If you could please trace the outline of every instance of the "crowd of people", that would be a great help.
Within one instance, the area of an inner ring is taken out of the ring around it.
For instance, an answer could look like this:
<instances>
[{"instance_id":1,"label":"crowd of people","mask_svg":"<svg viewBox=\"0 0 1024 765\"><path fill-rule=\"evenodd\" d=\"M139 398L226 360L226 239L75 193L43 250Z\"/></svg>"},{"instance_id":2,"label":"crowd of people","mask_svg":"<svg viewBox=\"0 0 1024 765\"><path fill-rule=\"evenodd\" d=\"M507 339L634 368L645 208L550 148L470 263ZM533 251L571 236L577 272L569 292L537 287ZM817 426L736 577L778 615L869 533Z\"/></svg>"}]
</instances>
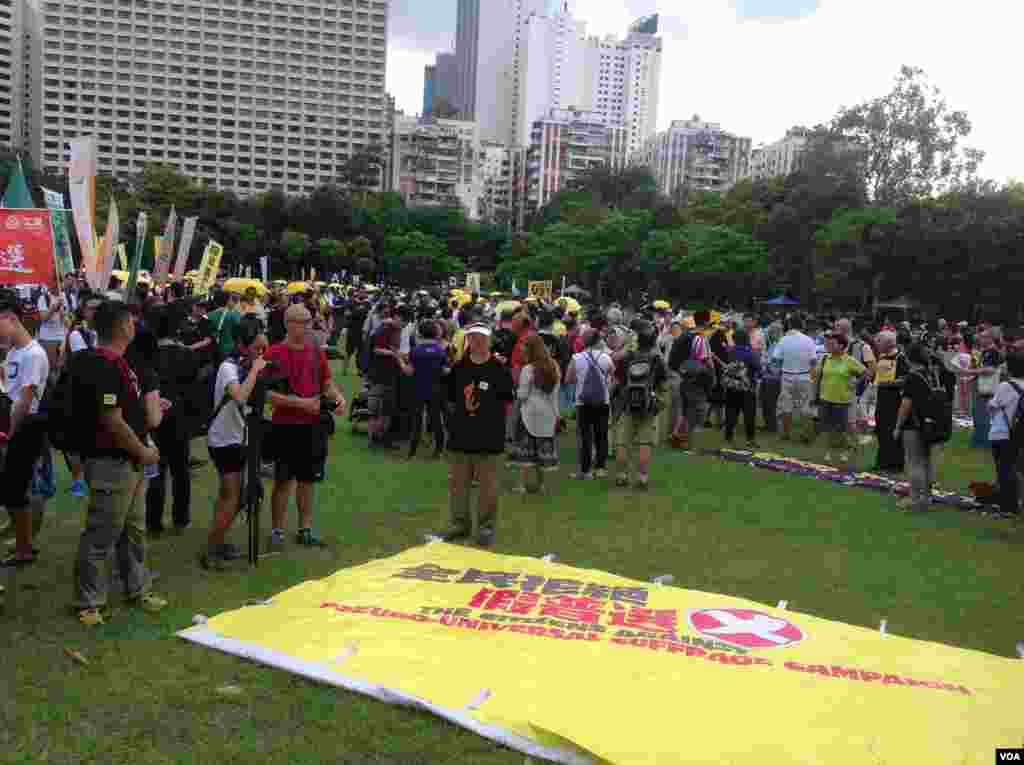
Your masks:
<instances>
[{"instance_id":1,"label":"crowd of people","mask_svg":"<svg viewBox=\"0 0 1024 765\"><path fill-rule=\"evenodd\" d=\"M165 607L146 567L146 540L192 525L193 440L203 435L219 482L213 517L197 561L206 569L222 570L242 555L227 535L243 507L244 475L255 459L271 479L269 550L285 547L289 503L297 506L296 545L322 545L315 531L315 486L324 480L331 434L347 403L328 357L339 356L342 375L361 375L348 418L367 430L372 452L389 452L405 444L405 458L415 460L426 437L432 460L447 457L450 500L448 523L435 535L491 545L496 537L502 463L518 469L517 493L544 493L561 465L558 434L574 426L578 449L571 480L605 480L640 491L648 489L654 449L701 450L708 430L722 430L727 446L735 443L741 418L744 448L757 450L759 432L779 433L782 441L827 441L823 461L844 466L873 434L878 446L875 471L910 477L911 495L900 508L925 511L932 497L934 449L949 440L955 413L973 418L972 445L992 449L1000 511L1018 514L1024 339L991 326L954 325L940 320L929 326L816 316L674 311L665 304L581 308L576 301L516 300L424 290L250 290L191 297L183 283L133 294L89 292L72 276L60 287L23 295L0 289L0 339L5 357L0 420L4 457L0 496L11 522L1 531L15 539L0 566L31 566L40 555L39 536L46 502L56 494L54 453L65 459L72 479L67 491L89 503L74 569L73 603L83 624L100 624L108 617L107 561L113 561L128 600L151 612ZM267 431L259 455L249 446L254 425Z\"/></svg>"}]
</instances>

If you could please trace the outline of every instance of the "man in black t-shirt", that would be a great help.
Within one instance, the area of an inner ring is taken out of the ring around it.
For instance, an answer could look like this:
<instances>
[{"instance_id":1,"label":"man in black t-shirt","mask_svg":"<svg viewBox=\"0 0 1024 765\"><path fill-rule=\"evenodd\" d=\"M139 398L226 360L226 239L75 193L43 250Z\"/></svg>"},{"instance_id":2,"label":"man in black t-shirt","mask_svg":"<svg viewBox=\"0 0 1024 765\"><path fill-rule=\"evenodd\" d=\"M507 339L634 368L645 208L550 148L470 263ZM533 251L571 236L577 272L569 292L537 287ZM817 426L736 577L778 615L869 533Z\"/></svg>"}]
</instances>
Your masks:
<instances>
[{"instance_id":1,"label":"man in black t-shirt","mask_svg":"<svg viewBox=\"0 0 1024 765\"><path fill-rule=\"evenodd\" d=\"M506 409L515 397L512 379L507 369L493 357L490 351L491 329L483 324L472 324L465 329L467 352L452 369L447 381L448 398L452 405L448 445L451 467L450 494L450 526L438 535L446 541L469 536L471 529L469 490L473 478L479 481L477 540L482 547L494 542L498 502L498 466L505 447Z\"/></svg>"},{"instance_id":2,"label":"man in black t-shirt","mask_svg":"<svg viewBox=\"0 0 1024 765\"><path fill-rule=\"evenodd\" d=\"M107 613L107 574L102 570L114 549L128 600L149 612L160 611L168 602L150 592L150 577L145 566L145 526L141 488L143 466L159 463L159 451L144 441L147 427L143 387L123 356L135 334L134 320L127 304L110 300L99 307L94 318L98 348L73 355L70 369L71 403L79 429L75 439L85 464L85 475L90 490L85 528L81 535L75 567L75 604L81 622L89 627L103 623Z\"/></svg>"}]
</instances>

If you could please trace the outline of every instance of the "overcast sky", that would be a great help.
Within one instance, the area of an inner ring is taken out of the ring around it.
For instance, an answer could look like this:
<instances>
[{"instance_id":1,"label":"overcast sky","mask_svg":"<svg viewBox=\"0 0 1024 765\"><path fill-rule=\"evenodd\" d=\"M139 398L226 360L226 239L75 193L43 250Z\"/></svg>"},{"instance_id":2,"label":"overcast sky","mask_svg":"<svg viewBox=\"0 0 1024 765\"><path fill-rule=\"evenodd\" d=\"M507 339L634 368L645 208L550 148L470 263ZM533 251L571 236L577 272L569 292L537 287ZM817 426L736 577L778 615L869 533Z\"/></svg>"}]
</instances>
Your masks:
<instances>
[{"instance_id":1,"label":"overcast sky","mask_svg":"<svg viewBox=\"0 0 1024 765\"><path fill-rule=\"evenodd\" d=\"M828 121L840 107L887 93L902 63L924 68L953 108L966 110L975 128L968 142L988 153L982 174L1002 182L1013 176L1024 179L1024 110L1020 80L1024 67L1019 49L1024 42L1024 3L1008 0L809 0L569 0L570 10L587 23L588 34L622 34L634 19L658 11L664 40L659 126L698 114L732 132L752 137L755 144L780 139L789 126ZM400 109L416 114L421 110L423 68L438 50L454 50L456 0L392 0L387 83Z\"/></svg>"}]
</instances>

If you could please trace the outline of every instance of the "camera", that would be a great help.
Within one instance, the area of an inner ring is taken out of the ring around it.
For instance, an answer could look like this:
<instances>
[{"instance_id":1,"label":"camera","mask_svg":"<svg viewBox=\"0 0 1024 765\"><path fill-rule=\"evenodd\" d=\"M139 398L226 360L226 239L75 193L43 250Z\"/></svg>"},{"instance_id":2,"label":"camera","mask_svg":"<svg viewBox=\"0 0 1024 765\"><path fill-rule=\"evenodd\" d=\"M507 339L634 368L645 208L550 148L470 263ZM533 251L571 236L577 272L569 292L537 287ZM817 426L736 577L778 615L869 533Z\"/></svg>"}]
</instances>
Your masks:
<instances>
[{"instance_id":1,"label":"camera","mask_svg":"<svg viewBox=\"0 0 1024 765\"><path fill-rule=\"evenodd\" d=\"M319 424L328 436L334 435L336 429L334 412L337 407L337 403L327 398L321 398L320 405Z\"/></svg>"}]
</instances>

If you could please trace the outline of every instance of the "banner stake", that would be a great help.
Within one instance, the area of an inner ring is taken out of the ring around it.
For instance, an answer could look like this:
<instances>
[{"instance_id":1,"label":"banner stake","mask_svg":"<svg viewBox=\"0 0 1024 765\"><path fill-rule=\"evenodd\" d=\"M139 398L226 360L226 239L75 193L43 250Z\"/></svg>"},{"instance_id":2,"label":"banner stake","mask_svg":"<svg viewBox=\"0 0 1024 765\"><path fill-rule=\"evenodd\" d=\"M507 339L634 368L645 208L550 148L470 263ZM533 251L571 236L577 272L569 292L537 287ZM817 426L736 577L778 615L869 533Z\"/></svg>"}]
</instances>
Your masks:
<instances>
[{"instance_id":1,"label":"banner stake","mask_svg":"<svg viewBox=\"0 0 1024 765\"><path fill-rule=\"evenodd\" d=\"M879 626L879 630L880 634L885 635L887 634L887 619L882 619Z\"/></svg>"},{"instance_id":2,"label":"banner stake","mask_svg":"<svg viewBox=\"0 0 1024 765\"><path fill-rule=\"evenodd\" d=\"M651 580L651 582L662 586L671 585L674 581L674 575L668 574L655 577Z\"/></svg>"},{"instance_id":3,"label":"banner stake","mask_svg":"<svg viewBox=\"0 0 1024 765\"><path fill-rule=\"evenodd\" d=\"M1021 659L1024 659L1024 641L1019 641L1016 645L1016 649L1018 654Z\"/></svg>"},{"instance_id":4,"label":"banner stake","mask_svg":"<svg viewBox=\"0 0 1024 765\"><path fill-rule=\"evenodd\" d=\"M543 556L542 556L541 560L548 562L553 562L557 560L557 554L553 553L549 553Z\"/></svg>"}]
</instances>

